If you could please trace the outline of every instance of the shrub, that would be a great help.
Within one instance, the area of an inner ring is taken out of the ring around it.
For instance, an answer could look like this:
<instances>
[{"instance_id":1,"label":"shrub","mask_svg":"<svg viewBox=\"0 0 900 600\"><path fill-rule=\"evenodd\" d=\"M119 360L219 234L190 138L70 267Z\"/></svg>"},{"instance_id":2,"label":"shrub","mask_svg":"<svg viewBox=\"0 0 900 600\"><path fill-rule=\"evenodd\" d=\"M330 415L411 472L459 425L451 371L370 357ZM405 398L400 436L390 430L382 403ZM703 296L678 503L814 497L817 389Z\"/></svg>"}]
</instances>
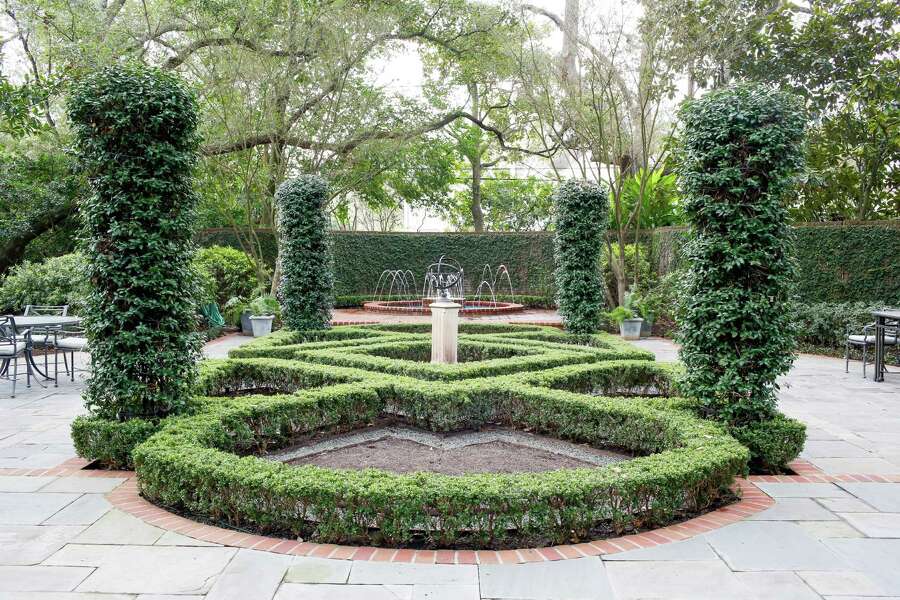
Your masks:
<instances>
[{"instance_id":1,"label":"shrub","mask_svg":"<svg viewBox=\"0 0 900 600\"><path fill-rule=\"evenodd\" d=\"M27 304L69 305L69 314L80 315L83 311L88 285L85 271L86 267L84 255L77 253L72 253L38 262L24 262L14 267L0 285L0 311L4 314L21 314Z\"/></svg>"},{"instance_id":2,"label":"shrub","mask_svg":"<svg viewBox=\"0 0 900 600\"><path fill-rule=\"evenodd\" d=\"M795 459L802 450L806 439L806 426L801 422L778 413L771 418L729 428L728 432L749 449L751 469L756 472L775 473L783 471L789 462Z\"/></svg>"},{"instance_id":3,"label":"shrub","mask_svg":"<svg viewBox=\"0 0 900 600\"><path fill-rule=\"evenodd\" d=\"M686 393L699 399L708 414L737 427L772 417L776 404L776 378L790 369L795 345L794 328L789 307L794 268L783 196L802 163L803 112L796 98L755 85L743 85L712 92L688 104L681 110L683 149L680 177L685 197L685 211L693 225L694 236L688 248L690 267L680 323L681 356L687 370L683 384Z\"/></svg>"},{"instance_id":4,"label":"shrub","mask_svg":"<svg viewBox=\"0 0 900 600\"><path fill-rule=\"evenodd\" d=\"M196 329L196 282L191 269L192 249L191 241L197 197L192 188L191 173L197 158L197 114L194 96L174 74L141 66L110 66L88 76L74 85L67 105L82 168L86 171L93 193L80 207L88 238L87 260L91 289L87 299L84 323L91 346L92 374L85 395L87 408L96 416L116 421L139 417L152 420L181 410L186 404L195 381L200 342Z\"/></svg>"},{"instance_id":5,"label":"shrub","mask_svg":"<svg viewBox=\"0 0 900 600\"><path fill-rule=\"evenodd\" d=\"M124 422L89 416L78 416L71 425L71 435L77 455L91 461L97 460L102 467L113 469L130 469L134 467L132 453L135 447L146 440L160 428L159 423L139 418L134 418Z\"/></svg>"},{"instance_id":6,"label":"shrub","mask_svg":"<svg viewBox=\"0 0 900 600\"><path fill-rule=\"evenodd\" d=\"M554 195L556 236L555 240L556 280L559 310L567 329L574 333L592 333L600 330L602 321L601 312L604 305L603 282L600 272L599 258L607 222L609 202L606 189L593 183L571 180L562 184Z\"/></svg>"},{"instance_id":7,"label":"shrub","mask_svg":"<svg viewBox=\"0 0 900 600\"><path fill-rule=\"evenodd\" d=\"M459 340L471 350L484 350L483 364L497 360L512 364L522 357L535 361L497 375L485 371L480 378L435 382L415 371L402 374L383 366L406 361L371 354L385 350L409 356L429 340L419 323L306 331L282 331L237 349L263 358L212 361L202 370L201 391L210 395L265 391L276 394L207 399L195 415L168 418L157 433L134 450L134 462L144 496L159 504L250 530L296 536L315 542L470 547L506 547L519 544L558 543L590 539L600 530L614 534L664 524L686 512L703 510L722 497L735 478L745 472L749 452L714 423L699 418L670 399L592 397L550 387L615 386L618 379L630 386L667 386L673 368L653 365L648 354L610 336L572 336L555 329L497 324L465 324ZM381 415L438 431L497 424L590 445L617 447L636 454L634 459L608 466L529 473L473 474L452 477L434 473L397 474L374 469L350 470L288 465L256 457L315 435L327 435L367 426ZM581 362L540 374L555 365L563 348ZM346 367L334 366L344 357L367 355L370 361ZM276 359L286 347L297 355L288 360ZM322 365L307 360L317 354Z\"/></svg>"},{"instance_id":8,"label":"shrub","mask_svg":"<svg viewBox=\"0 0 900 600\"><path fill-rule=\"evenodd\" d=\"M281 184L276 193L281 231L280 252L282 275L279 293L282 300L285 326L295 330L320 329L329 327L333 302L333 288L334 284L329 243L327 236L328 218L325 212L325 204L328 198L328 187L324 180L316 176L306 176L289 180Z\"/></svg>"},{"instance_id":9,"label":"shrub","mask_svg":"<svg viewBox=\"0 0 900 600\"><path fill-rule=\"evenodd\" d=\"M884 308L885 304L870 304L861 302L833 303L797 304L794 308L795 319L798 326L798 340L801 351L812 352L843 356L845 351L845 340L848 327L855 333L861 333L863 326L874 321L872 311Z\"/></svg>"},{"instance_id":10,"label":"shrub","mask_svg":"<svg viewBox=\"0 0 900 600\"><path fill-rule=\"evenodd\" d=\"M250 297L258 286L255 268L252 260L246 253L233 248L222 246L214 246L199 249L194 259L194 263L197 269L213 282L212 295L212 301L222 306L232 297Z\"/></svg>"}]
</instances>

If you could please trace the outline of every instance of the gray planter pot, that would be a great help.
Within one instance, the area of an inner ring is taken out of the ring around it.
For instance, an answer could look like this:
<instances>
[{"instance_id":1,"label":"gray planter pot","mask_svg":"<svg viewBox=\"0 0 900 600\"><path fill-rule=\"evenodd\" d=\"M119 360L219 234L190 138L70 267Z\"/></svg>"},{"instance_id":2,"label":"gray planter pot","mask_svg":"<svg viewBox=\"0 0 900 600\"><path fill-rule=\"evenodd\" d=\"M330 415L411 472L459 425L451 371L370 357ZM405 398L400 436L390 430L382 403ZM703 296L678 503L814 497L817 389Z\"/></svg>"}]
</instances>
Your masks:
<instances>
[{"instance_id":1,"label":"gray planter pot","mask_svg":"<svg viewBox=\"0 0 900 600\"><path fill-rule=\"evenodd\" d=\"M240 319L242 334L245 335L252 335L252 325L250 320L251 312L246 310L241 313Z\"/></svg>"},{"instance_id":2,"label":"gray planter pot","mask_svg":"<svg viewBox=\"0 0 900 600\"><path fill-rule=\"evenodd\" d=\"M651 336L653 323L654 322L644 319L641 326L640 335L643 338Z\"/></svg>"},{"instance_id":3,"label":"gray planter pot","mask_svg":"<svg viewBox=\"0 0 900 600\"><path fill-rule=\"evenodd\" d=\"M250 316L249 319L251 323L253 337L260 337L265 336L271 333L274 317L275 316Z\"/></svg>"},{"instance_id":4,"label":"gray planter pot","mask_svg":"<svg viewBox=\"0 0 900 600\"><path fill-rule=\"evenodd\" d=\"M636 340L640 338L641 328L643 321L641 318L635 318L631 319L626 319L621 322L620 327L620 333L623 339L628 340Z\"/></svg>"}]
</instances>

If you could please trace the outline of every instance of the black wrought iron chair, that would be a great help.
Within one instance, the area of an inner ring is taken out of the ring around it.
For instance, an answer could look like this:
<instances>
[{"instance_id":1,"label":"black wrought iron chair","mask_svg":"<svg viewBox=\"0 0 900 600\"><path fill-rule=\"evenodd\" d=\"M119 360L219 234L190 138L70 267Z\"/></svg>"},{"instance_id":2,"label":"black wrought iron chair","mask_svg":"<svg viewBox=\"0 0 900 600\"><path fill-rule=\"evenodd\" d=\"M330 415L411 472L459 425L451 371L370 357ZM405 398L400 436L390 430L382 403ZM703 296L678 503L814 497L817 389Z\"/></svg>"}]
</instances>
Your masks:
<instances>
[{"instance_id":1,"label":"black wrought iron chair","mask_svg":"<svg viewBox=\"0 0 900 600\"><path fill-rule=\"evenodd\" d=\"M849 368L850 350L851 346L862 348L863 363L863 377L866 378L866 367L868 360L868 350L870 346L874 349L876 342L876 323L870 323L862 328L862 334L852 334L850 326L847 328L845 344L845 372L849 372ZM900 325L895 324L885 328L885 350L892 346L900 353Z\"/></svg>"},{"instance_id":2,"label":"black wrought iron chair","mask_svg":"<svg viewBox=\"0 0 900 600\"><path fill-rule=\"evenodd\" d=\"M42 349L44 356L44 373L49 373L49 356L51 349L56 355L56 348L53 344L56 333L62 330L62 326L56 325L50 326L33 327L31 333L32 347ZM64 317L68 315L69 305L34 305L30 304L25 306L24 316L60 316ZM54 385L58 385L58 378L54 377ZM54 356L54 361L58 361L58 357Z\"/></svg>"},{"instance_id":3,"label":"black wrought iron chair","mask_svg":"<svg viewBox=\"0 0 900 600\"><path fill-rule=\"evenodd\" d=\"M0 378L10 380L12 384L12 392L11 397L15 397L16 387L19 374L19 357L25 357L26 375L26 387L30 388L32 371L29 355L31 348L31 341L30 330L17 331L14 316L0 316Z\"/></svg>"}]
</instances>

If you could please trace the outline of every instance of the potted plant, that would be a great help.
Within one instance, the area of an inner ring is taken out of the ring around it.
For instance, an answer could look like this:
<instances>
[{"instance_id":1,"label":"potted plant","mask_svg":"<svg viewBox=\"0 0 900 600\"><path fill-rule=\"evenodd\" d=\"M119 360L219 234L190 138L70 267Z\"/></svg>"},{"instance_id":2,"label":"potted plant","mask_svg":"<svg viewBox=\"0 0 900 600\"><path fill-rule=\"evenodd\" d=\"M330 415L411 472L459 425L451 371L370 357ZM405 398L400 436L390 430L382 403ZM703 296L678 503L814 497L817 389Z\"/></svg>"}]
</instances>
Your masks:
<instances>
[{"instance_id":1,"label":"potted plant","mask_svg":"<svg viewBox=\"0 0 900 600\"><path fill-rule=\"evenodd\" d=\"M249 305L248 301L242 296L235 296L228 299L223 310L226 321L229 325L236 326L240 326L242 335L252 335L252 327L250 319L251 312L248 307Z\"/></svg>"},{"instance_id":2,"label":"potted plant","mask_svg":"<svg viewBox=\"0 0 900 600\"><path fill-rule=\"evenodd\" d=\"M608 318L619 325L620 331L620 335L627 340L636 340L640 338L641 328L644 319L635 316L635 311L633 308L633 294L627 293L625 297L624 305L616 307L613 311L607 313Z\"/></svg>"},{"instance_id":3,"label":"potted plant","mask_svg":"<svg viewBox=\"0 0 900 600\"><path fill-rule=\"evenodd\" d=\"M249 318L251 325L252 333L254 337L261 337L271 333L273 323L276 316L280 309L277 299L273 296L269 295L262 295L253 300L248 306L250 314Z\"/></svg>"}]
</instances>

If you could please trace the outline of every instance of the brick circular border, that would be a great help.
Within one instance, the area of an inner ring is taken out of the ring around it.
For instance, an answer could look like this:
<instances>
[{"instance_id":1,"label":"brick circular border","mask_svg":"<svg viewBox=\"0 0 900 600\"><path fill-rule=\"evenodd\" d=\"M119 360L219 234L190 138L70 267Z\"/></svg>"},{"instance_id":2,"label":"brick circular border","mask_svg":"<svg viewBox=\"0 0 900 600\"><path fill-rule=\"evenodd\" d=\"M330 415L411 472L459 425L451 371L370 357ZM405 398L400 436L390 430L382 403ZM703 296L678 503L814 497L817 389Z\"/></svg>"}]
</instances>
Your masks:
<instances>
[{"instance_id":1,"label":"brick circular border","mask_svg":"<svg viewBox=\"0 0 900 600\"><path fill-rule=\"evenodd\" d=\"M205 524L177 515L153 504L140 496L138 482L133 472L127 472L129 479L106 496L113 506L154 526L199 540L235 547L267 551L276 553L334 559L410 563L455 564L507 564L552 561L610 554L652 547L683 540L726 526L771 507L775 501L747 479L738 479L733 488L743 496L740 501L680 523L637 534L576 544L506 550L420 550L322 544L263 536ZM124 472L115 472L118 477Z\"/></svg>"},{"instance_id":2,"label":"brick circular border","mask_svg":"<svg viewBox=\"0 0 900 600\"><path fill-rule=\"evenodd\" d=\"M431 315L430 308L419 301L372 301L363 303L363 310L370 312L392 314ZM514 313L524 311L524 305L506 302L472 301L464 301L463 307L459 312L460 316L490 316ZM465 308L465 306L470 306L478 308Z\"/></svg>"}]
</instances>

